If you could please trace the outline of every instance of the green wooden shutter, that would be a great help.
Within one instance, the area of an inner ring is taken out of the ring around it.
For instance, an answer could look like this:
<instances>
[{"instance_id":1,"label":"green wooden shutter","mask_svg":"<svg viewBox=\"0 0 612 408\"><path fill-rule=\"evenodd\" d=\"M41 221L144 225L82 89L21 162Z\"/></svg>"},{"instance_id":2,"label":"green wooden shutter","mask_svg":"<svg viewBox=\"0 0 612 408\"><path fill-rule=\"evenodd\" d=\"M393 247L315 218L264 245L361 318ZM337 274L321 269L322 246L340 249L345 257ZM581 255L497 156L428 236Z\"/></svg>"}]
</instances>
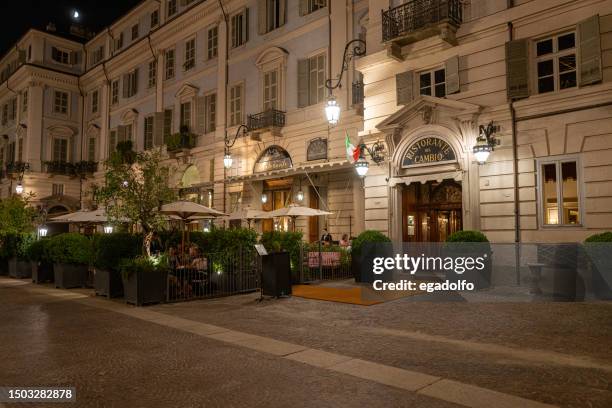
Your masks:
<instances>
[{"instance_id":1,"label":"green wooden shutter","mask_svg":"<svg viewBox=\"0 0 612 408\"><path fill-rule=\"evenodd\" d=\"M459 66L459 60L458 55L449 59L445 63L445 74L446 76L445 80L446 92L447 95L456 93L460 92Z\"/></svg>"},{"instance_id":2,"label":"green wooden shutter","mask_svg":"<svg viewBox=\"0 0 612 408\"><path fill-rule=\"evenodd\" d=\"M164 119L164 112L155 112L153 119L153 140L154 146L159 146L163 145Z\"/></svg>"},{"instance_id":3,"label":"green wooden shutter","mask_svg":"<svg viewBox=\"0 0 612 408\"><path fill-rule=\"evenodd\" d=\"M196 133L201 135L206 133L206 96L201 96L196 98Z\"/></svg>"},{"instance_id":4,"label":"green wooden shutter","mask_svg":"<svg viewBox=\"0 0 612 408\"><path fill-rule=\"evenodd\" d=\"M248 42L249 38L249 32L248 34L249 28L249 8L246 8L242 24L243 24L243 44L247 42Z\"/></svg>"},{"instance_id":5,"label":"green wooden shutter","mask_svg":"<svg viewBox=\"0 0 612 408\"><path fill-rule=\"evenodd\" d=\"M579 23L578 27L580 47L580 74L579 85L583 86L601 82L603 78L602 74L601 59L601 48L600 31L599 16L596 15Z\"/></svg>"},{"instance_id":6,"label":"green wooden shutter","mask_svg":"<svg viewBox=\"0 0 612 408\"><path fill-rule=\"evenodd\" d=\"M279 9L279 27L284 25L285 23L286 5L286 1L288 0L280 0Z\"/></svg>"},{"instance_id":7,"label":"green wooden shutter","mask_svg":"<svg viewBox=\"0 0 612 408\"><path fill-rule=\"evenodd\" d=\"M128 98L129 96L129 74L124 74L122 77L123 99L124 98Z\"/></svg>"},{"instance_id":8,"label":"green wooden shutter","mask_svg":"<svg viewBox=\"0 0 612 408\"><path fill-rule=\"evenodd\" d=\"M397 105L406 105L412 102L414 98L413 91L414 71L408 71L396 75L396 91Z\"/></svg>"},{"instance_id":9,"label":"green wooden shutter","mask_svg":"<svg viewBox=\"0 0 612 408\"><path fill-rule=\"evenodd\" d=\"M309 105L309 59L302 59L298 61L298 107L304 107Z\"/></svg>"},{"instance_id":10,"label":"green wooden shutter","mask_svg":"<svg viewBox=\"0 0 612 408\"><path fill-rule=\"evenodd\" d=\"M266 23L267 19L267 0L258 0L257 3L258 25L258 34L262 35L266 33L267 31Z\"/></svg>"},{"instance_id":11,"label":"green wooden shutter","mask_svg":"<svg viewBox=\"0 0 612 408\"><path fill-rule=\"evenodd\" d=\"M525 39L511 41L506 43L505 47L506 61L507 96L509 100L525 98L529 96L529 42Z\"/></svg>"}]
</instances>

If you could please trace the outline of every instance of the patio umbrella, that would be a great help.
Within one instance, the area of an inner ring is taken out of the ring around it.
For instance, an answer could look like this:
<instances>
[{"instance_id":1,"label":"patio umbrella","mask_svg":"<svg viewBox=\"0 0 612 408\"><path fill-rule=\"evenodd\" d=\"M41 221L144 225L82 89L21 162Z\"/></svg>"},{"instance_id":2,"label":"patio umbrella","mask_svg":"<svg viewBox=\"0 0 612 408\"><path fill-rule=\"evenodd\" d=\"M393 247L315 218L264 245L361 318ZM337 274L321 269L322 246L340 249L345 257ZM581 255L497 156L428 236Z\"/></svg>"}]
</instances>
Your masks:
<instances>
[{"instance_id":1,"label":"patio umbrella","mask_svg":"<svg viewBox=\"0 0 612 408\"><path fill-rule=\"evenodd\" d=\"M185 227L186 221L191 221L204 218L214 218L224 216L227 214L191 201L181 200L162 205L159 213L167 215L171 218L177 217L183 222L182 241L182 246L184 251L185 235Z\"/></svg>"},{"instance_id":2,"label":"patio umbrella","mask_svg":"<svg viewBox=\"0 0 612 408\"><path fill-rule=\"evenodd\" d=\"M302 206L295 204L290 204L289 206L278 209L273 211L268 212L264 212L260 215L253 218L258 219L262 219L278 217L283 217L287 216L292 218L293 222L293 229L295 232L295 218L302 216L315 216L332 215L333 213L317 209Z\"/></svg>"},{"instance_id":3,"label":"patio umbrella","mask_svg":"<svg viewBox=\"0 0 612 408\"><path fill-rule=\"evenodd\" d=\"M252 220L257 218L257 217L265 212L261 210L257 210L249 208L244 208L231 213L223 219L228 221L235 220L246 220L250 229L250 224Z\"/></svg>"},{"instance_id":4,"label":"patio umbrella","mask_svg":"<svg viewBox=\"0 0 612 408\"><path fill-rule=\"evenodd\" d=\"M85 224L89 223L96 224L101 224L106 223L110 220L104 208L100 208L96 210L80 210L75 212L62 215L55 217L48 222L57 223L66 223ZM128 220L119 220L122 222Z\"/></svg>"}]
</instances>

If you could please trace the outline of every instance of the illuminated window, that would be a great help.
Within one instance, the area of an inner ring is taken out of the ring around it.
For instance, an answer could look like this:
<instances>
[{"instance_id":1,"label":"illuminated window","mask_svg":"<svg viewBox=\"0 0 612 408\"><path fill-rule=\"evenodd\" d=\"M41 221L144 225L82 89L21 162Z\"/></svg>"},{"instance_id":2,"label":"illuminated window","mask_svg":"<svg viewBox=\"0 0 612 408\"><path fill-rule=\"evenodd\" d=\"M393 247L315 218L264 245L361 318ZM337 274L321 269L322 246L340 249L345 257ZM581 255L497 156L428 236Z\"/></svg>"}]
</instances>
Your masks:
<instances>
[{"instance_id":1,"label":"illuminated window","mask_svg":"<svg viewBox=\"0 0 612 408\"><path fill-rule=\"evenodd\" d=\"M580 190L578 180L578 167L576 159L569 159L567 160L548 161L540 163L541 205L544 225L577 225L582 222L580 213L581 207Z\"/></svg>"}]
</instances>

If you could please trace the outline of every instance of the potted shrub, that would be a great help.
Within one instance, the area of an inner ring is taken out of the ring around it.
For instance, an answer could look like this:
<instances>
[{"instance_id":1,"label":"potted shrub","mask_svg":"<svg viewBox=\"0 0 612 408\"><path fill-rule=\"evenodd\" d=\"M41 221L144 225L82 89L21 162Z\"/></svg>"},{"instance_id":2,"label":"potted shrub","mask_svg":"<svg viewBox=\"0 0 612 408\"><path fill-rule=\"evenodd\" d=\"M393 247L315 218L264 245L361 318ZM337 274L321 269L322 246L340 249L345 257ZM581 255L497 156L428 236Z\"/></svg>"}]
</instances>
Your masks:
<instances>
[{"instance_id":1,"label":"potted shrub","mask_svg":"<svg viewBox=\"0 0 612 408\"><path fill-rule=\"evenodd\" d=\"M90 240L83 235L76 233L66 233L51 237L49 244L49 251L50 257L53 263L55 286L60 288L86 287L88 276L88 267L92 257L92 246Z\"/></svg>"},{"instance_id":2,"label":"potted shrub","mask_svg":"<svg viewBox=\"0 0 612 408\"><path fill-rule=\"evenodd\" d=\"M31 266L32 282L37 283L54 282L53 268L53 264L49 256L48 245L50 240L46 238L42 238L33 242L28 248L28 259L30 260Z\"/></svg>"},{"instance_id":3,"label":"potted shrub","mask_svg":"<svg viewBox=\"0 0 612 408\"><path fill-rule=\"evenodd\" d=\"M577 291L578 266L579 248L579 244L574 242L565 243L545 243L537 244L537 255L538 263L543 265L543 271L546 271L546 276L549 282L552 277L552 299L556 301L576 301ZM544 294L551 295L549 292Z\"/></svg>"},{"instance_id":4,"label":"potted shrub","mask_svg":"<svg viewBox=\"0 0 612 408\"><path fill-rule=\"evenodd\" d=\"M134 258L140 253L142 245L142 237L138 235L121 232L117 233L101 235L97 239L94 256L94 286L96 295L106 296L109 298L123 296L123 285L120 268L120 264L123 259L130 258Z\"/></svg>"},{"instance_id":5,"label":"potted shrub","mask_svg":"<svg viewBox=\"0 0 612 408\"><path fill-rule=\"evenodd\" d=\"M6 239L4 243L7 247L7 251L9 256L9 276L11 277L20 279L25 278L31 278L31 267L29 259L27 257L27 250L29 246L35 240L35 236L33 234L21 233L13 233L11 234L7 234Z\"/></svg>"},{"instance_id":6,"label":"potted shrub","mask_svg":"<svg viewBox=\"0 0 612 408\"><path fill-rule=\"evenodd\" d=\"M449 255L455 257L469 257L476 258L486 256L485 265L484 269L480 271L476 269L459 274L454 271L447 271L446 276L450 281L466 280L470 283L473 283L476 289L483 289L491 287L492 269L492 250L488 239L485 234L479 231L467 230L458 231L448 236L444 250Z\"/></svg>"},{"instance_id":7,"label":"potted shrub","mask_svg":"<svg viewBox=\"0 0 612 408\"><path fill-rule=\"evenodd\" d=\"M351 268L356 282L364 282L371 283L373 279L372 265L374 256L387 256L391 251L390 240L387 236L380 232L375 230L365 230L352 241L351 250Z\"/></svg>"},{"instance_id":8,"label":"potted shrub","mask_svg":"<svg viewBox=\"0 0 612 408\"><path fill-rule=\"evenodd\" d=\"M586 254L588 258L588 267L590 271L592 279L592 284L593 292L598 299L607 300L612 300L612 258L610 255L612 252L612 231L589 236L585 241L584 246Z\"/></svg>"},{"instance_id":9,"label":"potted shrub","mask_svg":"<svg viewBox=\"0 0 612 408\"><path fill-rule=\"evenodd\" d=\"M120 267L123 284L124 298L126 302L137 306L141 306L147 304L163 302L166 298L168 267L167 259L162 256L155 257L143 256L130 259L124 259L121 263Z\"/></svg>"}]
</instances>

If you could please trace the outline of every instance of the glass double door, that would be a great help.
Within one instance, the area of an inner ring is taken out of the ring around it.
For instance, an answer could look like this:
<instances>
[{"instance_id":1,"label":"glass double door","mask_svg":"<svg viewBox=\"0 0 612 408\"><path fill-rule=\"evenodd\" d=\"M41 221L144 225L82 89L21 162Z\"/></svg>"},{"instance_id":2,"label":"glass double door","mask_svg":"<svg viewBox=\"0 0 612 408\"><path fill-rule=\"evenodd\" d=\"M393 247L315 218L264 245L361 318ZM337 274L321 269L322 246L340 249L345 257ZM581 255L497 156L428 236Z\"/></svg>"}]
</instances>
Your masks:
<instances>
[{"instance_id":1,"label":"glass double door","mask_svg":"<svg viewBox=\"0 0 612 408\"><path fill-rule=\"evenodd\" d=\"M453 181L445 181L441 183L429 182L424 184L418 183L413 183L404 188L402 196L402 229L404 242L444 242L449 235L462 229L462 218L461 185Z\"/></svg>"}]
</instances>

